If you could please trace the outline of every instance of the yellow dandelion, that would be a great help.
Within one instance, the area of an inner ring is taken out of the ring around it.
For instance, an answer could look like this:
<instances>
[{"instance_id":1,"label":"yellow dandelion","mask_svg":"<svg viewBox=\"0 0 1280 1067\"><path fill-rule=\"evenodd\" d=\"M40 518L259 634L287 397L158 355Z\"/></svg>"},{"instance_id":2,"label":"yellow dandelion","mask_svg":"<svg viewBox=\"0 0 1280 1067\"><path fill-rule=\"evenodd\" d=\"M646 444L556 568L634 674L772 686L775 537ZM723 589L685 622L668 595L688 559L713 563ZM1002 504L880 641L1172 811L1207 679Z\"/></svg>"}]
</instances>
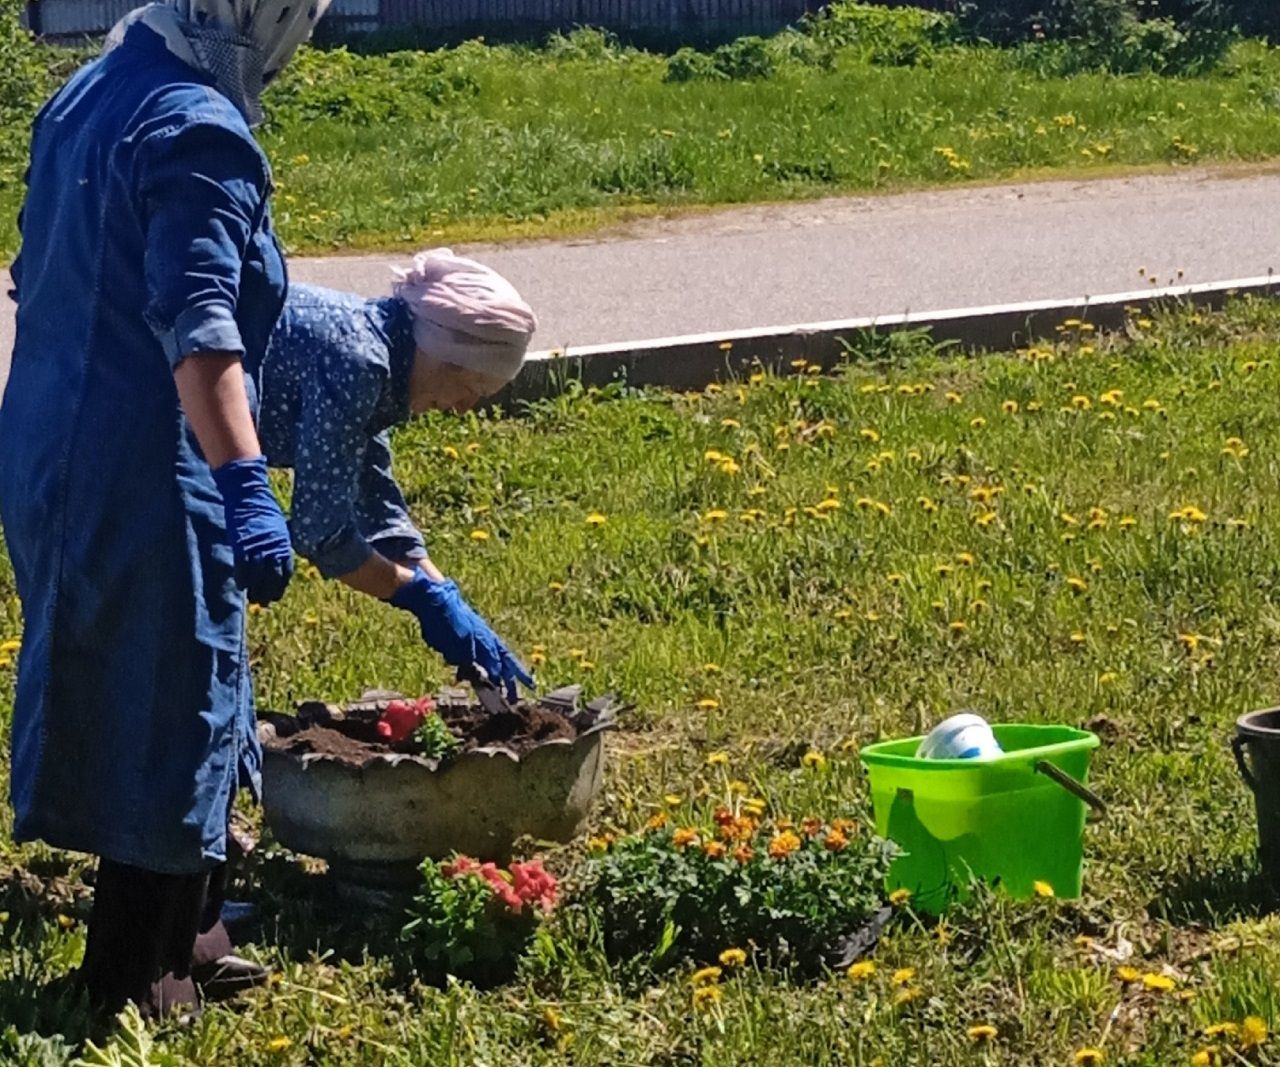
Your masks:
<instances>
[{"instance_id":1,"label":"yellow dandelion","mask_svg":"<svg viewBox=\"0 0 1280 1067\"><path fill-rule=\"evenodd\" d=\"M712 965L698 969L690 976L690 983L696 986L700 986L714 983L718 981L722 973L722 968Z\"/></svg>"},{"instance_id":2,"label":"yellow dandelion","mask_svg":"<svg viewBox=\"0 0 1280 1067\"><path fill-rule=\"evenodd\" d=\"M1175 980L1166 975L1152 972L1148 972L1142 976L1142 984L1148 990L1160 992L1170 992L1177 986Z\"/></svg>"},{"instance_id":3,"label":"yellow dandelion","mask_svg":"<svg viewBox=\"0 0 1280 1067\"><path fill-rule=\"evenodd\" d=\"M683 801L682 796L672 793L668 793L663 796L664 803L669 807L675 807L680 805Z\"/></svg>"},{"instance_id":4,"label":"yellow dandelion","mask_svg":"<svg viewBox=\"0 0 1280 1067\"><path fill-rule=\"evenodd\" d=\"M266 1042L266 1048L268 1052L275 1053L279 1053L287 1050L293 1045L293 1041L287 1036L278 1036Z\"/></svg>"},{"instance_id":5,"label":"yellow dandelion","mask_svg":"<svg viewBox=\"0 0 1280 1067\"><path fill-rule=\"evenodd\" d=\"M490 539L490 533L486 530L478 528L472 530L469 535L469 538L473 541L482 542Z\"/></svg>"},{"instance_id":6,"label":"yellow dandelion","mask_svg":"<svg viewBox=\"0 0 1280 1067\"><path fill-rule=\"evenodd\" d=\"M0 642L0 654L9 655L19 652L21 647L21 641L17 639L10 639Z\"/></svg>"},{"instance_id":7,"label":"yellow dandelion","mask_svg":"<svg viewBox=\"0 0 1280 1067\"><path fill-rule=\"evenodd\" d=\"M1239 1027L1235 1022L1226 1021L1228 1022L1215 1023L1205 1027L1203 1032L1206 1037L1211 1038L1230 1037L1235 1035L1238 1031Z\"/></svg>"},{"instance_id":8,"label":"yellow dandelion","mask_svg":"<svg viewBox=\"0 0 1280 1067\"><path fill-rule=\"evenodd\" d=\"M1006 414L1016 414L1019 410L1019 405L1017 401L1012 399L1007 399L1001 403L1001 410Z\"/></svg>"},{"instance_id":9,"label":"yellow dandelion","mask_svg":"<svg viewBox=\"0 0 1280 1067\"><path fill-rule=\"evenodd\" d=\"M954 634L961 634L965 632L969 629L968 624L961 620L955 620L949 623L949 630Z\"/></svg>"},{"instance_id":10,"label":"yellow dandelion","mask_svg":"<svg viewBox=\"0 0 1280 1067\"><path fill-rule=\"evenodd\" d=\"M553 580L548 582L548 590L552 592L562 592L565 588L564 583Z\"/></svg>"},{"instance_id":11,"label":"yellow dandelion","mask_svg":"<svg viewBox=\"0 0 1280 1067\"><path fill-rule=\"evenodd\" d=\"M1086 1047L1077 1051L1074 1056L1074 1061L1077 1067L1101 1067L1105 1062L1105 1056L1101 1049Z\"/></svg>"},{"instance_id":12,"label":"yellow dandelion","mask_svg":"<svg viewBox=\"0 0 1280 1067\"><path fill-rule=\"evenodd\" d=\"M709 674L719 673L722 669L719 664L712 662L707 662L702 665L703 672Z\"/></svg>"},{"instance_id":13,"label":"yellow dandelion","mask_svg":"<svg viewBox=\"0 0 1280 1067\"><path fill-rule=\"evenodd\" d=\"M709 523L725 521L728 517L728 512L722 509L711 509L702 516L703 521Z\"/></svg>"},{"instance_id":14,"label":"yellow dandelion","mask_svg":"<svg viewBox=\"0 0 1280 1067\"><path fill-rule=\"evenodd\" d=\"M903 1006L911 1004L918 1000L923 996L923 992L917 987L907 987L898 990L894 996L894 1004L898 1006Z\"/></svg>"},{"instance_id":15,"label":"yellow dandelion","mask_svg":"<svg viewBox=\"0 0 1280 1067\"><path fill-rule=\"evenodd\" d=\"M908 903L912 895L912 891L904 887L893 890L889 895L889 903L897 908Z\"/></svg>"},{"instance_id":16,"label":"yellow dandelion","mask_svg":"<svg viewBox=\"0 0 1280 1067\"><path fill-rule=\"evenodd\" d=\"M712 697L706 697L697 701L696 706L699 710L708 711L717 710L720 706L720 701Z\"/></svg>"},{"instance_id":17,"label":"yellow dandelion","mask_svg":"<svg viewBox=\"0 0 1280 1067\"><path fill-rule=\"evenodd\" d=\"M1040 880L1036 880L1033 884L1033 889L1036 895L1043 898L1052 898L1056 895L1053 886L1046 881Z\"/></svg>"},{"instance_id":18,"label":"yellow dandelion","mask_svg":"<svg viewBox=\"0 0 1280 1067\"><path fill-rule=\"evenodd\" d=\"M876 971L876 965L873 961L867 960L862 960L854 963L849 966L846 971L846 977L854 981L863 981L874 975Z\"/></svg>"},{"instance_id":19,"label":"yellow dandelion","mask_svg":"<svg viewBox=\"0 0 1280 1067\"><path fill-rule=\"evenodd\" d=\"M692 1002L695 1009L706 1010L718 1003L722 997L722 992L718 985L706 985L695 988L692 993Z\"/></svg>"},{"instance_id":20,"label":"yellow dandelion","mask_svg":"<svg viewBox=\"0 0 1280 1067\"><path fill-rule=\"evenodd\" d=\"M916 975L916 969L912 967L904 967L898 969L893 972L891 979L892 984L900 986L905 986L910 984L914 979Z\"/></svg>"},{"instance_id":21,"label":"yellow dandelion","mask_svg":"<svg viewBox=\"0 0 1280 1067\"><path fill-rule=\"evenodd\" d=\"M1123 984L1131 984L1138 981L1141 976L1137 969L1130 966L1119 966L1115 972L1115 977Z\"/></svg>"},{"instance_id":22,"label":"yellow dandelion","mask_svg":"<svg viewBox=\"0 0 1280 1067\"><path fill-rule=\"evenodd\" d=\"M729 757L727 753L722 751L718 751L709 754L706 758L705 762L707 766L726 766L729 762Z\"/></svg>"},{"instance_id":23,"label":"yellow dandelion","mask_svg":"<svg viewBox=\"0 0 1280 1067\"><path fill-rule=\"evenodd\" d=\"M985 528L989 526L997 520L998 516L996 512L992 511L987 511L981 513L975 517L974 521L977 526Z\"/></svg>"},{"instance_id":24,"label":"yellow dandelion","mask_svg":"<svg viewBox=\"0 0 1280 1067\"><path fill-rule=\"evenodd\" d=\"M962 402L962 396L960 393L953 391L949 391L945 393L945 400L951 404L958 404Z\"/></svg>"},{"instance_id":25,"label":"yellow dandelion","mask_svg":"<svg viewBox=\"0 0 1280 1067\"><path fill-rule=\"evenodd\" d=\"M585 521L588 526L599 526L605 524L607 520L606 516L598 512L592 512L586 516Z\"/></svg>"},{"instance_id":26,"label":"yellow dandelion","mask_svg":"<svg viewBox=\"0 0 1280 1067\"><path fill-rule=\"evenodd\" d=\"M881 437L878 431L870 427L863 427L859 432L859 436L873 443L879 442Z\"/></svg>"},{"instance_id":27,"label":"yellow dandelion","mask_svg":"<svg viewBox=\"0 0 1280 1067\"><path fill-rule=\"evenodd\" d=\"M1191 1067L1219 1067L1222 1063L1221 1055L1218 1049L1213 1046L1200 1050L1193 1054L1190 1060Z\"/></svg>"},{"instance_id":28,"label":"yellow dandelion","mask_svg":"<svg viewBox=\"0 0 1280 1067\"><path fill-rule=\"evenodd\" d=\"M442 450L444 455L448 458L453 460L457 460L460 458L460 454L458 450L452 446L444 446Z\"/></svg>"},{"instance_id":29,"label":"yellow dandelion","mask_svg":"<svg viewBox=\"0 0 1280 1067\"><path fill-rule=\"evenodd\" d=\"M743 949L734 947L723 950L718 957L721 966L727 969L731 969L743 966L746 962L747 958L747 954Z\"/></svg>"},{"instance_id":30,"label":"yellow dandelion","mask_svg":"<svg viewBox=\"0 0 1280 1067\"><path fill-rule=\"evenodd\" d=\"M741 424L739 420L729 417L722 418L720 424L722 428L735 429L740 428Z\"/></svg>"},{"instance_id":31,"label":"yellow dandelion","mask_svg":"<svg viewBox=\"0 0 1280 1067\"><path fill-rule=\"evenodd\" d=\"M1073 592L1080 593L1087 591L1088 587L1087 583L1083 578L1076 576L1071 576L1067 578L1065 583Z\"/></svg>"},{"instance_id":32,"label":"yellow dandelion","mask_svg":"<svg viewBox=\"0 0 1280 1067\"><path fill-rule=\"evenodd\" d=\"M969 1039L977 1043L987 1042L993 1040L998 1034L997 1028L989 1024L980 1024L968 1027L966 1032Z\"/></svg>"},{"instance_id":33,"label":"yellow dandelion","mask_svg":"<svg viewBox=\"0 0 1280 1067\"><path fill-rule=\"evenodd\" d=\"M1242 1049L1249 1050L1261 1047L1268 1039L1268 1028L1266 1023L1261 1017L1252 1015L1245 1018L1240 1025L1239 1034L1239 1042Z\"/></svg>"},{"instance_id":34,"label":"yellow dandelion","mask_svg":"<svg viewBox=\"0 0 1280 1067\"><path fill-rule=\"evenodd\" d=\"M986 421L984 417L979 416L970 420L969 427L975 430L980 430L986 426Z\"/></svg>"},{"instance_id":35,"label":"yellow dandelion","mask_svg":"<svg viewBox=\"0 0 1280 1067\"><path fill-rule=\"evenodd\" d=\"M821 752L814 750L807 751L802 759L803 766L810 769L819 770L825 769L827 765L827 759Z\"/></svg>"}]
</instances>

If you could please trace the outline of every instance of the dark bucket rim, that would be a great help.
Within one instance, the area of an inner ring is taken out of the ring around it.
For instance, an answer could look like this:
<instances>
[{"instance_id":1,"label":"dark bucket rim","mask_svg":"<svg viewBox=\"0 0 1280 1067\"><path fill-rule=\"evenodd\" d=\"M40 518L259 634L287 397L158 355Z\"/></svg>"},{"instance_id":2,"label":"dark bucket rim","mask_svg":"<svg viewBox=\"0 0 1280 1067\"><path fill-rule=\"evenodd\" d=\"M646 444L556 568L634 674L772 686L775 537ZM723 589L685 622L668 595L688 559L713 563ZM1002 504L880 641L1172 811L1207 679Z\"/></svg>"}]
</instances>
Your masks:
<instances>
[{"instance_id":1,"label":"dark bucket rim","mask_svg":"<svg viewBox=\"0 0 1280 1067\"><path fill-rule=\"evenodd\" d=\"M1240 715L1236 721L1237 736L1247 739L1251 738L1280 740L1280 706L1268 708L1259 709ZM1269 716L1274 719L1275 725L1264 726L1251 721Z\"/></svg>"}]
</instances>

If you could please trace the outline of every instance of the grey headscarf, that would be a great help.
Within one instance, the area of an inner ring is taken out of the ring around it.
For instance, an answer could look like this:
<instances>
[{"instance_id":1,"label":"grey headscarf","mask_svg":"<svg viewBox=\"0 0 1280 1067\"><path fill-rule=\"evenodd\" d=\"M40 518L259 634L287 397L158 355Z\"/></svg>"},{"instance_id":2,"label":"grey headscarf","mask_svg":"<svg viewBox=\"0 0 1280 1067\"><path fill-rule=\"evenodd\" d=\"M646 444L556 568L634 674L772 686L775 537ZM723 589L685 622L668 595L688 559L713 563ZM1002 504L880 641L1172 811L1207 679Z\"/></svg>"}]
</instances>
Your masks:
<instances>
[{"instance_id":1,"label":"grey headscarf","mask_svg":"<svg viewBox=\"0 0 1280 1067\"><path fill-rule=\"evenodd\" d=\"M277 75L311 33L332 0L164 0L133 10L114 26L104 46L104 53L119 45L131 24L141 21L163 38L169 50L187 64L212 76L218 89L234 103L252 127L262 122L261 90Z\"/></svg>"}]
</instances>

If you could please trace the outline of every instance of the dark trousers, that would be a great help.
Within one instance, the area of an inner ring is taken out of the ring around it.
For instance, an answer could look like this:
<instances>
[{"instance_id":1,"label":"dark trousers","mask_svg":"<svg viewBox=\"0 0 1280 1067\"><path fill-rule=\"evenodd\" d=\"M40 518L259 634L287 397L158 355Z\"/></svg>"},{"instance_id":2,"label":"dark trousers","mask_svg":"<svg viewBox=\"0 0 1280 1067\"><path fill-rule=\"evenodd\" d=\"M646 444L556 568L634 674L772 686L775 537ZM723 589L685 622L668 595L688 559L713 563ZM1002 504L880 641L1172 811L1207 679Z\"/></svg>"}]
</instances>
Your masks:
<instances>
[{"instance_id":1,"label":"dark trousers","mask_svg":"<svg viewBox=\"0 0 1280 1067\"><path fill-rule=\"evenodd\" d=\"M191 971L232 952L229 937L219 918L225 894L226 864L197 875L162 874L102 859L99 863L80 979L97 1009L114 1015L131 999L145 1018L157 1018L174 1011L195 1009L200 1001Z\"/></svg>"}]
</instances>

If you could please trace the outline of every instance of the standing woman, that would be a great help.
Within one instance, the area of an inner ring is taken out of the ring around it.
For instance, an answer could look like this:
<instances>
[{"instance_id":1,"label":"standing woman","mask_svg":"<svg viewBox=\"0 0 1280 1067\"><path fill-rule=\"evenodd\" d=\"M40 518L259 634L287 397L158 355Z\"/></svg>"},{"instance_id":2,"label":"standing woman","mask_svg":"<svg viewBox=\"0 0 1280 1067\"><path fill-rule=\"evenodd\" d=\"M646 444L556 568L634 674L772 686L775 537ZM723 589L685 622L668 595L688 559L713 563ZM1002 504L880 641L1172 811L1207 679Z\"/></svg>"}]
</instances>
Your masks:
<instances>
[{"instance_id":1,"label":"standing woman","mask_svg":"<svg viewBox=\"0 0 1280 1067\"><path fill-rule=\"evenodd\" d=\"M259 763L244 634L244 596L263 605L282 597L293 567L287 524L269 488L244 379L256 374L286 292L285 266L270 225L270 168L249 129L261 119L259 94L311 32L329 0L167 0L135 11L115 29L102 56L79 71L42 109L34 126L20 254L14 266L17 331L11 373L0 414L0 513L26 619L14 710L11 789L17 837L99 856L82 980L94 1005L111 1012L133 999L147 1016L197 1005L192 966L234 958L217 918L229 809L237 787L256 784Z\"/></svg>"}]
</instances>

